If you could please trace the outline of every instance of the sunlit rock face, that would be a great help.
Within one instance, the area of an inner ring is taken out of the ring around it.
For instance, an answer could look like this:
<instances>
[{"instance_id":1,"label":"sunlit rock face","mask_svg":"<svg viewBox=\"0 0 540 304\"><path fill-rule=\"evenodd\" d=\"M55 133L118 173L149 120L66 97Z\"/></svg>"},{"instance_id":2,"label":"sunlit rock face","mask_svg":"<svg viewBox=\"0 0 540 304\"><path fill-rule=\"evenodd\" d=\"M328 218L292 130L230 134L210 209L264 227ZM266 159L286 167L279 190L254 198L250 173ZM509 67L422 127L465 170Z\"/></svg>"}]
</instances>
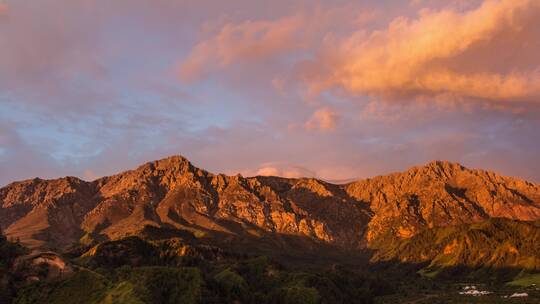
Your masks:
<instances>
[{"instance_id":1,"label":"sunlit rock face","mask_svg":"<svg viewBox=\"0 0 540 304\"><path fill-rule=\"evenodd\" d=\"M426 228L481 221L493 217L529 220L540 218L540 189L537 185L484 171L467 169L459 165L446 162L435 162L400 173L363 180L344 185L336 185L310 178L291 179L276 177L251 177L216 175L195 167L183 157L176 156L145 164L134 170L88 182L72 177L53 180L36 179L13 183L0 190L0 224L10 237L20 238L23 243L32 247L59 247L83 240L89 236L96 238L115 239L138 233L148 226L193 231L197 233L214 232L234 236L246 235L257 237L287 235L297 236L354 250L376 246L382 240L397 240L411 237Z\"/></svg>"},{"instance_id":2,"label":"sunlit rock face","mask_svg":"<svg viewBox=\"0 0 540 304\"><path fill-rule=\"evenodd\" d=\"M479 170L470 170L458 164L438 161L419 167L415 167L403 173L397 173L354 182L345 186L346 192L356 199L369 205L373 215L368 225L367 239L372 243L383 236L407 238L426 228L441 227L465 223L479 222L492 217L502 217L521 220L534 220L540 218L540 186L513 178L503 177L490 172Z\"/></svg>"},{"instance_id":3,"label":"sunlit rock face","mask_svg":"<svg viewBox=\"0 0 540 304\"><path fill-rule=\"evenodd\" d=\"M0 222L9 236L21 239L25 244L35 247L46 244L58 246L76 242L85 235L100 235L110 239L115 239L141 231L147 225L161 227L214 231L235 235L247 234L257 236L269 234L282 234L302 236L346 247L359 248L364 246L364 228L370 215L366 206L349 197L342 188L313 179L289 179L274 177L252 177L215 175L194 167L184 158L176 156L143 165L136 169L91 182L87 182L71 177L48 181L38 179L14 183L1 190Z\"/></svg>"}]
</instances>

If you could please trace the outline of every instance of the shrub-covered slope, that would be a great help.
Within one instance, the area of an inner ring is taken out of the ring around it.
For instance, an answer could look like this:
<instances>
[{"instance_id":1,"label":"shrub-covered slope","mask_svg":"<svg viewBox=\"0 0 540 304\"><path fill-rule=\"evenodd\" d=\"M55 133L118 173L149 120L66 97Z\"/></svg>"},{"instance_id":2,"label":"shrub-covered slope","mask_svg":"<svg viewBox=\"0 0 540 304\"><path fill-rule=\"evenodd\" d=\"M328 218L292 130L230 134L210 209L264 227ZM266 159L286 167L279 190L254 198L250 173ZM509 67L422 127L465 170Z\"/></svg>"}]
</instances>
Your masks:
<instances>
[{"instance_id":1,"label":"shrub-covered slope","mask_svg":"<svg viewBox=\"0 0 540 304\"><path fill-rule=\"evenodd\" d=\"M395 243L379 243L379 248L372 261L389 261L393 260L402 263L428 263L427 269L434 270L443 268L462 267L473 269L483 268L502 269L506 268L523 269L533 271L540 271L540 222L524 222L498 218L494 218L480 223L428 229L409 238Z\"/></svg>"}]
</instances>

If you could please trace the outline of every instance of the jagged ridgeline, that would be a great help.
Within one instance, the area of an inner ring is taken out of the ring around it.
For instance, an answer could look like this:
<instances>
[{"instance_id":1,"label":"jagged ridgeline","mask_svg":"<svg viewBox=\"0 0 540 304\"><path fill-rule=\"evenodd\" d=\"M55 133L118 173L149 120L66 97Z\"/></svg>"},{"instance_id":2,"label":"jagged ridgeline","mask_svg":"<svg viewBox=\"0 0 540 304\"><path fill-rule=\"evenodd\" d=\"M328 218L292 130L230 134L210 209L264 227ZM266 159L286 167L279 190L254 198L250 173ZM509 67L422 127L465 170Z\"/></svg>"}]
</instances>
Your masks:
<instances>
[{"instance_id":1,"label":"jagged ridgeline","mask_svg":"<svg viewBox=\"0 0 540 304\"><path fill-rule=\"evenodd\" d=\"M367 303L390 292L413 290L433 284L432 278L467 278L499 283L535 284L540 263L540 233L540 185L486 171L468 169L458 164L437 161L399 173L343 184L334 184L312 178L250 177L218 175L196 168L183 157L175 156L145 164L133 170L89 182L72 177L49 180L35 179L12 183L0 189L0 224L7 238L2 241L11 248L22 248L3 264L5 291L21 303L33 303L59 297L58 304L66 300L65 295L78 294L81 286L95 289L86 302L120 301L138 303L158 303L174 299L183 303L206 301L218 303L226 297L226 302L284 303L285 299L297 299L301 303L353 303L352 299L359 298L358 303ZM165 296L159 286L169 286L163 277L172 277L178 289ZM261 255L265 261L254 277L249 268ZM376 273L381 273L388 282L382 283ZM404 283L402 271L410 280Z\"/></svg>"},{"instance_id":2,"label":"jagged ridgeline","mask_svg":"<svg viewBox=\"0 0 540 304\"><path fill-rule=\"evenodd\" d=\"M33 248L43 247L58 248L81 241L113 239L139 233L147 226L190 231L199 236L215 232L228 235L275 236L298 236L352 250L357 250L376 245L378 240L399 239L411 237L423 229L479 222L495 217L528 221L540 218L540 186L513 178L503 177L490 172L466 169L462 165L445 162L435 162L400 173L363 180L344 185L336 185L312 178L290 179L275 177L251 177L216 175L195 167L183 157L176 156L143 165L134 170L88 182L72 177L50 180L35 179L12 183L0 190L0 223L9 237L20 239L23 244Z\"/></svg>"}]
</instances>

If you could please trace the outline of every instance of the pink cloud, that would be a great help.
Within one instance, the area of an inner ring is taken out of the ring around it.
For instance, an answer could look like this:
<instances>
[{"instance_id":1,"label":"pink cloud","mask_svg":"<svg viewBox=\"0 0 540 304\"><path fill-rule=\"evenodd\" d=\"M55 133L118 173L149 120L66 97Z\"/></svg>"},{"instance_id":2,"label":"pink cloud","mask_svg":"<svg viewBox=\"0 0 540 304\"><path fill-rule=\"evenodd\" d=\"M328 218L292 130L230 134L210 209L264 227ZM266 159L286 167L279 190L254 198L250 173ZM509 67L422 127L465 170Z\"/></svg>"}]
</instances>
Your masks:
<instances>
[{"instance_id":1,"label":"pink cloud","mask_svg":"<svg viewBox=\"0 0 540 304\"><path fill-rule=\"evenodd\" d=\"M90 181L95 180L101 177L100 175L96 174L93 170L89 169L85 169L82 175L83 179Z\"/></svg>"},{"instance_id":2,"label":"pink cloud","mask_svg":"<svg viewBox=\"0 0 540 304\"><path fill-rule=\"evenodd\" d=\"M255 175L266 176L277 176L281 175L281 171L274 167L264 167L259 169L258 169Z\"/></svg>"},{"instance_id":3,"label":"pink cloud","mask_svg":"<svg viewBox=\"0 0 540 304\"><path fill-rule=\"evenodd\" d=\"M314 112L310 119L304 124L305 129L310 130L330 131L335 129L341 117L340 114L329 108L321 108Z\"/></svg>"},{"instance_id":4,"label":"pink cloud","mask_svg":"<svg viewBox=\"0 0 540 304\"><path fill-rule=\"evenodd\" d=\"M318 4L309 8L302 8L291 11L279 17L267 19L253 19L230 21L220 25L213 31L208 29L216 27L207 23L203 28L203 33L208 36L199 40L193 47L187 57L179 62L178 75L181 81L189 81L198 80L218 71L234 65L248 63L265 67L266 62L281 55L294 57L298 55L295 51L300 50L310 52L319 48L321 43L335 32L339 32L354 26L364 25L376 17L376 10L366 8L356 3L348 3L337 5L326 5ZM282 64L286 67L297 60L289 58ZM261 70L261 74L268 74L268 70ZM279 82L273 84L280 86ZM300 54L300 58L306 55Z\"/></svg>"},{"instance_id":5,"label":"pink cloud","mask_svg":"<svg viewBox=\"0 0 540 304\"><path fill-rule=\"evenodd\" d=\"M250 170L243 172L244 175L249 176L278 176L288 178L315 177L318 175L316 173L302 166L287 163L275 162L261 164L258 169L254 171L250 171Z\"/></svg>"},{"instance_id":6,"label":"pink cloud","mask_svg":"<svg viewBox=\"0 0 540 304\"><path fill-rule=\"evenodd\" d=\"M7 5L7 4L0 2L0 15L5 14L7 11L8 13L9 7Z\"/></svg>"},{"instance_id":7,"label":"pink cloud","mask_svg":"<svg viewBox=\"0 0 540 304\"><path fill-rule=\"evenodd\" d=\"M193 80L203 76L214 69L220 69L240 61L251 61L260 60L281 52L302 46L301 39L297 36L301 27L304 23L302 16L298 15L296 16L286 17L271 21L245 21L237 23L228 23L222 26L216 34L207 39L200 42L194 47L186 60L181 63L180 67L179 76L181 80L186 81Z\"/></svg>"},{"instance_id":8,"label":"pink cloud","mask_svg":"<svg viewBox=\"0 0 540 304\"><path fill-rule=\"evenodd\" d=\"M422 9L416 19L401 17L395 18L386 29L369 33L363 30L355 33L340 43L336 52L320 61L327 69L327 76L312 79L312 89L317 90L339 86L354 94L372 94L407 98L426 95L433 96L443 94L452 95L458 98L469 98L491 100L499 102L514 101L540 101L540 57L534 54L540 53L540 45L537 40L540 35L540 2L533 0L486 0L478 8L462 12L451 8L436 11Z\"/></svg>"}]
</instances>

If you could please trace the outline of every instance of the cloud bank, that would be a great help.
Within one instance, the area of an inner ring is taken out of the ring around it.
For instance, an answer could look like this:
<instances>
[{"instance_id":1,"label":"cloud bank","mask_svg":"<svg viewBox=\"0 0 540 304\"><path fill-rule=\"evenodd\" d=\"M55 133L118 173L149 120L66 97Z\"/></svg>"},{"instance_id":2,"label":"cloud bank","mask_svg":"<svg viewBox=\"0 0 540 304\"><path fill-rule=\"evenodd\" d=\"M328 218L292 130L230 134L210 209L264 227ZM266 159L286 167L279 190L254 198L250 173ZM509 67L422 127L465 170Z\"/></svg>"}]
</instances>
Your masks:
<instances>
[{"instance_id":1,"label":"cloud bank","mask_svg":"<svg viewBox=\"0 0 540 304\"><path fill-rule=\"evenodd\" d=\"M465 11L458 11L452 8L438 10L422 9L416 18L401 16L395 18L385 29L367 32L361 29L338 43L337 51L320 60L328 74L320 77L311 85L319 90L337 86L355 94L372 94L403 99L409 99L421 96L449 95L459 98L489 100L497 102L539 102L540 92L540 46L540 2L533 0L486 0L477 8Z\"/></svg>"},{"instance_id":2,"label":"cloud bank","mask_svg":"<svg viewBox=\"0 0 540 304\"><path fill-rule=\"evenodd\" d=\"M275 54L299 47L302 45L300 37L298 37L299 30L304 24L302 16L292 16L272 21L246 21L238 23L227 23L222 26L217 33L209 38L198 43L192 50L188 58L180 66L179 76L182 81L191 81L206 76L214 70L222 68L238 62L255 61L267 58Z\"/></svg>"}]
</instances>

